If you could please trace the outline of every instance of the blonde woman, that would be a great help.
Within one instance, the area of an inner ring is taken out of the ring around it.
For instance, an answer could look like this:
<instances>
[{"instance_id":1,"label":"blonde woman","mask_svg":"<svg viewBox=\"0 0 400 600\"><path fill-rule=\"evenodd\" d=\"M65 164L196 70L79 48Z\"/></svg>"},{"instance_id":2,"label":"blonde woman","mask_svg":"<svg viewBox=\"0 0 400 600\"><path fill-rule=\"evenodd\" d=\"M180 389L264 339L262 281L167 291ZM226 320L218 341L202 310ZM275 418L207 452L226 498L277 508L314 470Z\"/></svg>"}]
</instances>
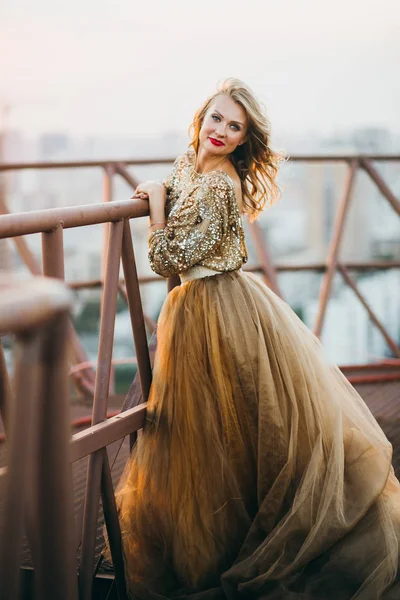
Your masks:
<instances>
[{"instance_id":1,"label":"blonde woman","mask_svg":"<svg viewBox=\"0 0 400 600\"><path fill-rule=\"evenodd\" d=\"M159 319L158 338L147 422L117 492L123 537L127 579L131 597L143 600L173 598L200 600L233 599L290 599L329 600L400 598L399 590L394 587L397 575L400 504L400 487L391 467L391 445L364 403L336 366L328 364L318 340L283 301L253 275L241 270L248 257L241 218L254 218L280 194L275 180L282 157L270 148L270 125L261 105L243 82L228 78L203 105L193 119L191 149L177 159L165 185L149 181L138 186L135 196L148 199L150 210L149 260L153 270L166 278L178 274L182 283L167 296Z\"/></svg>"}]
</instances>

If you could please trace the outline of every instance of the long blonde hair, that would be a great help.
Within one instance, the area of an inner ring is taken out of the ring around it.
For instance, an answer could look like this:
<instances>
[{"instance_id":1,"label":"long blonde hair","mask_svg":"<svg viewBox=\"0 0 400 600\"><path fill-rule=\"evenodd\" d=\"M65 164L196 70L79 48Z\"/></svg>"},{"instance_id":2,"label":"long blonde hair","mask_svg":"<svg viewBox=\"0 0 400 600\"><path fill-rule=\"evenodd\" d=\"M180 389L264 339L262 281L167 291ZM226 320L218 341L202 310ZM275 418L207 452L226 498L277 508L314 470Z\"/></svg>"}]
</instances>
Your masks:
<instances>
[{"instance_id":1,"label":"long blonde hair","mask_svg":"<svg viewBox=\"0 0 400 600\"><path fill-rule=\"evenodd\" d=\"M270 144L270 123L265 113L265 108L255 97L250 88L240 80L235 78L227 78L220 82L215 93L208 98L196 113L189 129L191 144L197 156L199 145L199 136L206 112L215 98L221 94L225 94L242 107L246 112L248 127L246 137L246 141L235 149L230 158L237 172L241 182L244 210L250 217L251 221L255 219L266 205L271 205L281 197L281 191L276 182L280 162L287 160L284 155L271 149Z\"/></svg>"}]
</instances>

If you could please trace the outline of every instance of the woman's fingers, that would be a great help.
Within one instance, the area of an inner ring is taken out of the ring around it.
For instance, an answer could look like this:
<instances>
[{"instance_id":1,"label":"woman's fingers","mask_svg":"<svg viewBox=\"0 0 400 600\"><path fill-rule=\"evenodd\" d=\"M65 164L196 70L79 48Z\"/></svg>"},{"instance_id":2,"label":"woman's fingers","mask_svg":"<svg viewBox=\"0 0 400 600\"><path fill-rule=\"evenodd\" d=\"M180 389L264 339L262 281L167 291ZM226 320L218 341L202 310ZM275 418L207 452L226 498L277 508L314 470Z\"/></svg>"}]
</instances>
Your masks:
<instances>
[{"instance_id":1,"label":"woman's fingers","mask_svg":"<svg viewBox=\"0 0 400 600\"><path fill-rule=\"evenodd\" d=\"M136 189L135 192L136 195L140 194L144 194L144 195L148 196L148 194L146 190L144 188L143 190L140 184Z\"/></svg>"},{"instance_id":2,"label":"woman's fingers","mask_svg":"<svg viewBox=\"0 0 400 600\"><path fill-rule=\"evenodd\" d=\"M131 198L132 199L138 198L143 199L148 199L148 194L144 192L137 192L139 193L135 193Z\"/></svg>"},{"instance_id":3,"label":"woman's fingers","mask_svg":"<svg viewBox=\"0 0 400 600\"><path fill-rule=\"evenodd\" d=\"M145 199L149 199L150 195L158 184L156 182L150 181L146 181L148 182L143 182L138 185L135 190L134 197L139 198Z\"/></svg>"}]
</instances>

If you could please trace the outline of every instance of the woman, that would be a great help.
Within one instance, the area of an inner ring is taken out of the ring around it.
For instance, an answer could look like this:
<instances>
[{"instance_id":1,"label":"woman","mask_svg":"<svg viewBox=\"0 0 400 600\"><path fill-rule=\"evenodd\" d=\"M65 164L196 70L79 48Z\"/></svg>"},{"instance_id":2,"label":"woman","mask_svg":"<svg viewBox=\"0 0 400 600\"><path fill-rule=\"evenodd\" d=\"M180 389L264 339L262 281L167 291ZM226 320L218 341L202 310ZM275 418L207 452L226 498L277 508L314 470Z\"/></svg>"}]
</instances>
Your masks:
<instances>
[{"instance_id":1,"label":"woman","mask_svg":"<svg viewBox=\"0 0 400 600\"><path fill-rule=\"evenodd\" d=\"M127 578L132 598L253 599L355 599L400 598L395 584L398 567L398 543L400 528L400 486L391 468L391 445L360 397L337 368L328 363L318 340L287 305L256 277L240 269L247 258L241 215L257 216L267 202L280 194L275 181L281 156L271 151L268 119L249 88L237 79L228 79L194 116L192 149L177 159L164 186L151 181L138 185L136 196L150 200L149 260L154 271L165 277L179 274L182 283L168 295L159 317L158 340L147 420L117 493L122 527Z\"/></svg>"}]
</instances>

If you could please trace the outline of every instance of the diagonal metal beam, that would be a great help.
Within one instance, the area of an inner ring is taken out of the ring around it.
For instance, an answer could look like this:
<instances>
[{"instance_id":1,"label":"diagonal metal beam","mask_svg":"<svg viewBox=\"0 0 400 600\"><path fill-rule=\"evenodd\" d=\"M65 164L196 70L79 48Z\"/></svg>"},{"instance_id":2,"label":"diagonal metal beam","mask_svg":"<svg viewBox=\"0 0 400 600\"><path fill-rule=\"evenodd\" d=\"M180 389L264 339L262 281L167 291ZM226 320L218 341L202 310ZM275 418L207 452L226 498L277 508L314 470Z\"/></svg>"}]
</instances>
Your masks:
<instances>
[{"instance_id":1,"label":"diagonal metal beam","mask_svg":"<svg viewBox=\"0 0 400 600\"><path fill-rule=\"evenodd\" d=\"M375 314L361 293L353 279L349 274L347 270L344 265L338 263L338 268L344 280L347 284L354 292L357 297L366 310L371 320L381 333L394 355L400 358L400 349L397 345L384 326Z\"/></svg>"},{"instance_id":2,"label":"diagonal metal beam","mask_svg":"<svg viewBox=\"0 0 400 600\"><path fill-rule=\"evenodd\" d=\"M129 221L125 219L122 246L122 259L128 304L137 360L139 377L143 400L147 401L149 395L152 378L152 372L146 334L142 304L134 251ZM131 449L137 438L136 431L130 437Z\"/></svg>"},{"instance_id":3,"label":"diagonal metal beam","mask_svg":"<svg viewBox=\"0 0 400 600\"><path fill-rule=\"evenodd\" d=\"M126 167L125 163L120 163L115 167L115 172L121 176L134 190L140 184L139 180L134 177L126 168Z\"/></svg>"},{"instance_id":4,"label":"diagonal metal beam","mask_svg":"<svg viewBox=\"0 0 400 600\"><path fill-rule=\"evenodd\" d=\"M118 596L118 600L126 600L127 596L125 581L125 575L123 555L121 531L119 521L111 474L107 452L105 449L103 457L103 465L101 483L101 491L103 510L112 560L114 568L115 578Z\"/></svg>"},{"instance_id":5,"label":"diagonal metal beam","mask_svg":"<svg viewBox=\"0 0 400 600\"><path fill-rule=\"evenodd\" d=\"M359 163L357 159L353 159L350 163L347 171L344 192L339 205L336 215L333 232L328 251L326 270L322 281L319 298L318 311L314 328L314 334L320 338L327 306L331 292L333 281L337 266L338 256L346 219L348 213L357 171L359 167Z\"/></svg>"},{"instance_id":6,"label":"diagonal metal beam","mask_svg":"<svg viewBox=\"0 0 400 600\"><path fill-rule=\"evenodd\" d=\"M249 228L255 244L256 253L259 260L262 272L266 283L276 294L282 297L281 291L279 287L277 276L265 238L263 231L259 223L253 222Z\"/></svg>"},{"instance_id":7,"label":"diagonal metal beam","mask_svg":"<svg viewBox=\"0 0 400 600\"><path fill-rule=\"evenodd\" d=\"M365 170L372 180L376 185L381 193L389 202L393 208L397 213L400 217L400 202L393 193L380 174L376 168L372 164L370 160L366 158L361 158L360 162L360 166Z\"/></svg>"},{"instance_id":8,"label":"diagonal metal beam","mask_svg":"<svg viewBox=\"0 0 400 600\"><path fill-rule=\"evenodd\" d=\"M152 379L152 372L145 328L143 311L135 257L133 246L129 221L125 219L124 224L122 247L122 259L125 281L125 286L136 353L142 393L144 401L147 401Z\"/></svg>"}]
</instances>

